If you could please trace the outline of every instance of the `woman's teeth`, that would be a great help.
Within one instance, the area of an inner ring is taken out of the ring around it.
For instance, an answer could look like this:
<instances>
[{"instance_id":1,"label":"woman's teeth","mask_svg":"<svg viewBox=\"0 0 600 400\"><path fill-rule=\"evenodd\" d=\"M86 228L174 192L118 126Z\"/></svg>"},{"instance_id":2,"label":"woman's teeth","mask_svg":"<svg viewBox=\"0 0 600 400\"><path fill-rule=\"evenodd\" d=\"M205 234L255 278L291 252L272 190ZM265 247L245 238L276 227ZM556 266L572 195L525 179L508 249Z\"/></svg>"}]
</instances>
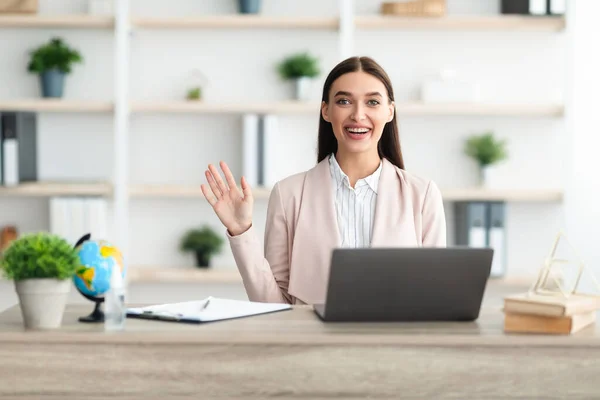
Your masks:
<instances>
[{"instance_id":1,"label":"woman's teeth","mask_svg":"<svg viewBox=\"0 0 600 400\"><path fill-rule=\"evenodd\" d=\"M368 128L346 128L347 131L351 133L358 134L363 134L369 132L370 129Z\"/></svg>"}]
</instances>

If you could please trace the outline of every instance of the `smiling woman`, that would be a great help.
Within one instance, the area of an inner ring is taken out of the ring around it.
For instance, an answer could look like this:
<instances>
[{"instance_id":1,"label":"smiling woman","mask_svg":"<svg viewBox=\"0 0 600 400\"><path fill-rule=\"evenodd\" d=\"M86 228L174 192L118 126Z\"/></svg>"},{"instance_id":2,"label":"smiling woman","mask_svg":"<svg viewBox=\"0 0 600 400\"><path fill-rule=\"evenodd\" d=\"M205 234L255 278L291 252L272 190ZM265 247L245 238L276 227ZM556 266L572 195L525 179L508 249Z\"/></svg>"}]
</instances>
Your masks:
<instances>
[{"instance_id":1,"label":"smiling woman","mask_svg":"<svg viewBox=\"0 0 600 400\"><path fill-rule=\"evenodd\" d=\"M395 247L446 246L446 224L442 198L438 186L432 181L405 171L399 140L392 85L387 74L375 61L367 57L353 57L339 63L329 74L324 84L319 128L317 164L310 170L295 174L275 183L269 200L263 247L252 224L253 193L245 178L241 178L241 193L226 163L220 163L225 180L212 163L205 172L208 184L201 187L206 198L227 230L226 234L250 301L320 304L324 302L332 249L342 247Z\"/></svg>"}]
</instances>

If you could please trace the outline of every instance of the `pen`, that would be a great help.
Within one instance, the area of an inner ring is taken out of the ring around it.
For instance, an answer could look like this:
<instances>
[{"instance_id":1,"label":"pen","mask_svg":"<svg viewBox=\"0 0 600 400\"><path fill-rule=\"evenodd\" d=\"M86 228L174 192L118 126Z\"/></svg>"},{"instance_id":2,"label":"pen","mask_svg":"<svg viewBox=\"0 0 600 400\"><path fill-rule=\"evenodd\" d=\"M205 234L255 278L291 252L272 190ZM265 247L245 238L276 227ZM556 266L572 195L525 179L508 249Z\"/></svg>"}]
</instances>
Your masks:
<instances>
[{"instance_id":1,"label":"pen","mask_svg":"<svg viewBox=\"0 0 600 400\"><path fill-rule=\"evenodd\" d=\"M204 311L202 310L206 309L210 302L210 299L208 299L204 304L201 309L200 311Z\"/></svg>"}]
</instances>

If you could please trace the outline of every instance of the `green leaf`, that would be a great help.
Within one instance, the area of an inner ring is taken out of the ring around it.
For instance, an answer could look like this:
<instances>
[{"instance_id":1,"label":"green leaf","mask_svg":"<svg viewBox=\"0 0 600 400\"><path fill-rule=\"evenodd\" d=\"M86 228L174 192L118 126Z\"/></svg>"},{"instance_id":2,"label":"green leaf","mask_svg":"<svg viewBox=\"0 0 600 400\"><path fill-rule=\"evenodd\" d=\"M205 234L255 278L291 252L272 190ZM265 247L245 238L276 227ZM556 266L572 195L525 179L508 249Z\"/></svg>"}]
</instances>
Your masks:
<instances>
[{"instance_id":1,"label":"green leaf","mask_svg":"<svg viewBox=\"0 0 600 400\"><path fill-rule=\"evenodd\" d=\"M8 279L17 280L40 278L71 279L81 266L77 251L62 237L45 232L24 235L10 243L3 253L0 263L0 268Z\"/></svg>"},{"instance_id":2,"label":"green leaf","mask_svg":"<svg viewBox=\"0 0 600 400\"><path fill-rule=\"evenodd\" d=\"M222 237L217 234L213 229L208 226L203 226L202 228L189 230L183 237L180 244L180 249L183 251L194 251L192 252L200 251L210 255L218 253L220 251L224 241Z\"/></svg>"},{"instance_id":3,"label":"green leaf","mask_svg":"<svg viewBox=\"0 0 600 400\"><path fill-rule=\"evenodd\" d=\"M32 73L41 73L48 70L57 69L64 73L70 73L72 70L72 65L76 63L81 63L83 59L80 53L76 50L71 48L60 38L54 37L49 42L42 45L32 51L30 60L27 67L28 71Z\"/></svg>"},{"instance_id":4,"label":"green leaf","mask_svg":"<svg viewBox=\"0 0 600 400\"><path fill-rule=\"evenodd\" d=\"M309 55L307 52L290 55L288 56L277 65L278 72L282 79L286 80L299 78L302 77L308 77L313 78L319 75L320 71L317 58Z\"/></svg>"},{"instance_id":5,"label":"green leaf","mask_svg":"<svg viewBox=\"0 0 600 400\"><path fill-rule=\"evenodd\" d=\"M507 158L508 154L506 148L506 140L499 140L495 139L493 133L487 132L481 135L475 135L468 138L465 143L465 153L476 160L480 166L484 166L496 163Z\"/></svg>"}]
</instances>

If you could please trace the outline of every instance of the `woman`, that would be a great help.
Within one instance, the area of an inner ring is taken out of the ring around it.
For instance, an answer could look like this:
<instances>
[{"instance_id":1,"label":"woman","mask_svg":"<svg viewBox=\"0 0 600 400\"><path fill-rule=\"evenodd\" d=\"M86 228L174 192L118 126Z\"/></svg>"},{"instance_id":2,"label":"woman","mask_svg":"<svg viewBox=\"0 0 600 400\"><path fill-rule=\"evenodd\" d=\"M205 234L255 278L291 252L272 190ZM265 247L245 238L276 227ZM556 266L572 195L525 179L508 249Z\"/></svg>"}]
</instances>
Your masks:
<instances>
[{"instance_id":1,"label":"woman","mask_svg":"<svg viewBox=\"0 0 600 400\"><path fill-rule=\"evenodd\" d=\"M331 71L324 84L319 128L317 165L309 170L283 179L274 185L269 199L263 249L252 224L253 196L247 181L242 176L240 192L227 164L220 162L225 182L212 164L206 172L208 185L200 186L203 193L226 228L228 239L250 301L302 304L324 303L332 249L339 247L391 247L446 246L446 223L441 193L435 183L405 171L398 136L393 90L389 77L377 63L368 57L354 57L341 62Z\"/></svg>"}]
</instances>

